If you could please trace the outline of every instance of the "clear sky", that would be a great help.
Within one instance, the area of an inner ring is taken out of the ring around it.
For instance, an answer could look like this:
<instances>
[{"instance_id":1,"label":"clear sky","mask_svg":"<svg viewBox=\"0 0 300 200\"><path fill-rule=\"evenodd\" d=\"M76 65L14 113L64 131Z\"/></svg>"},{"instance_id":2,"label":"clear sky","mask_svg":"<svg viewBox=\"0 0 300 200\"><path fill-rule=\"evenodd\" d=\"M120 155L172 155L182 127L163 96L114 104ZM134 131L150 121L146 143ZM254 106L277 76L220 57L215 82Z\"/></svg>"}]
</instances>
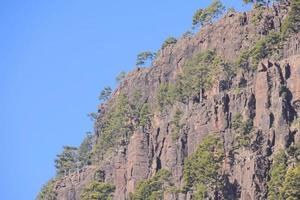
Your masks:
<instances>
[{"instance_id":1,"label":"clear sky","mask_svg":"<svg viewBox=\"0 0 300 200\"><path fill-rule=\"evenodd\" d=\"M0 0L0 138L0 170L1 174L0 189L0 198L4 200L33 200L43 184L55 174L54 158L62 149L62 145L79 145L86 132L93 129L92 123L86 114L96 110L98 102L97 97L102 88L107 85L114 86L117 74L122 70L128 71L134 68L136 56L139 52L147 50L154 51L160 48L162 42L169 36L179 37L190 28L193 13L200 7L208 5L210 1L201 0L74 0ZM239 9L245 9L241 5L242 0L225 0L225 5L229 7L233 6Z\"/></svg>"}]
</instances>

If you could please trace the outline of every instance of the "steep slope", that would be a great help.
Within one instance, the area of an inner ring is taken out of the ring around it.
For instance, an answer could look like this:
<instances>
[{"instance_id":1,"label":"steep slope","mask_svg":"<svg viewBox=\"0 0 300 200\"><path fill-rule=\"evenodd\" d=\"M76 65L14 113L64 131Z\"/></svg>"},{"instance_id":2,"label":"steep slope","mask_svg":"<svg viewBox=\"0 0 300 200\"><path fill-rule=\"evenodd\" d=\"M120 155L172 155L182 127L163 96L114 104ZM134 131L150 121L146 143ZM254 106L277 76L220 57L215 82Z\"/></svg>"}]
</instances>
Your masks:
<instances>
[{"instance_id":1,"label":"steep slope","mask_svg":"<svg viewBox=\"0 0 300 200\"><path fill-rule=\"evenodd\" d=\"M145 199L135 192L138 186L138 192L142 190L141 181L148 179L148 183L142 182L146 188L152 179L159 182L154 175L161 170L167 170L171 174L167 181L163 180L152 199L160 199L159 195L168 200L177 199L181 200L200 199L197 195L210 199L266 199L274 189L272 184L275 180L273 170L275 165L272 159L283 151L286 158L284 174L298 166L299 157L297 145L300 144L299 124L300 104L300 35L296 30L288 34L283 33L283 25L289 16L292 7L283 4L269 8L258 8L246 13L228 12L224 17L213 24L204 26L197 34L184 36L174 44L169 45L161 50L150 68L138 68L128 74L108 101L99 106L99 114L95 124L95 133L97 140L92 153L93 163L79 171L54 181L53 185L57 199L73 200L78 199L89 183L93 181L109 183L114 186L113 199L119 200L128 199ZM219 163L211 163L205 160L204 171L196 171L203 166L196 159L209 159L218 157ZM215 143L210 144L206 137L213 137L222 144L220 148L223 153L219 156ZM136 112L138 106L147 105L147 110L143 116L140 109ZM212 173L203 173L210 170L208 166L217 167ZM273 199L279 199L278 195L275 190ZM203 157L203 154L209 152L209 156ZM204 185L203 191L198 188ZM198 178L199 173L204 176Z\"/></svg>"}]
</instances>

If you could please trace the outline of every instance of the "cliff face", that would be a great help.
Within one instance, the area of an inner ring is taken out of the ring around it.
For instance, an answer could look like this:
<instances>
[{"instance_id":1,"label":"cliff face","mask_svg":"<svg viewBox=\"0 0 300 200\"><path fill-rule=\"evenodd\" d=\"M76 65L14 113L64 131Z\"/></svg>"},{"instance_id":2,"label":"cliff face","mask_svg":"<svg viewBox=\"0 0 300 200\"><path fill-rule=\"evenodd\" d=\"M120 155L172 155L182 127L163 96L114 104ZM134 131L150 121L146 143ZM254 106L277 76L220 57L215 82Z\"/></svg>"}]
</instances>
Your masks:
<instances>
[{"instance_id":1,"label":"cliff face","mask_svg":"<svg viewBox=\"0 0 300 200\"><path fill-rule=\"evenodd\" d=\"M273 157L282 149L287 149L290 145L300 143L300 133L291 123L300 115L300 58L299 51L300 35L294 34L287 38L280 51L282 57L278 59L268 57L260 61L256 70L239 70L229 80L225 80L223 74L219 74L216 81L211 89L204 91L200 100L187 103L176 102L172 105L166 107L163 114L156 109L157 105L156 93L161 83L175 83L185 64L196 53L214 50L218 56L229 62L235 62L241 53L250 48L261 38L265 37L271 31L280 31L282 22L288 10L284 7L278 7L263 10L261 19L257 23L252 22L258 11L252 11L245 13L228 12L224 17L214 24L205 26L195 35L181 38L175 45L171 45L163 49L150 68L139 68L128 74L112 96L110 101L114 101L121 92L126 94L130 98L133 94L135 89L140 89L142 93L142 99L150 105L152 115L150 125L146 128L136 128L127 141L120 141L109 159L96 162L91 166L87 167L78 174L73 174L63 178L56 183L56 191L60 200L78 200L83 187L94 178L94 171L101 170L104 181L115 185L114 199L119 200L128 199L129 193L134 192L138 182L151 177L160 169L168 169L172 175L172 182L176 188L184 187L183 173L185 159L193 153L206 135L213 134L220 136L224 144L225 157L222 163L222 173L226 174L225 187L222 199L266 199L268 176L272 163ZM253 129L249 137L249 144L237 147L236 132L233 127L235 115L253 121ZM177 109L182 111L180 122L181 126L177 139L172 136L172 122ZM186 200L191 199L191 192L185 193L165 193L164 200ZM101 134L101 118L95 122L96 133Z\"/></svg>"}]
</instances>

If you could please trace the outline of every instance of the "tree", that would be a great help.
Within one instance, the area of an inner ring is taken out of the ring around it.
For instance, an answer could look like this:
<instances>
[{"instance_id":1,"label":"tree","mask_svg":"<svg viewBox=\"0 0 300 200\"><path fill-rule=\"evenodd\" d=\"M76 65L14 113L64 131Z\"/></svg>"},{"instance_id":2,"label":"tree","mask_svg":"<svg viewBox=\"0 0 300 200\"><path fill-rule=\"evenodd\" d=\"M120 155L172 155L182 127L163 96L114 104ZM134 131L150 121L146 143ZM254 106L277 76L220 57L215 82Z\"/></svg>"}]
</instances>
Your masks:
<instances>
[{"instance_id":1,"label":"tree","mask_svg":"<svg viewBox=\"0 0 300 200\"><path fill-rule=\"evenodd\" d=\"M225 8L223 4L222 4L220 0L213 0L212 4L206 8L204 9L198 9L194 15L193 18L193 26L197 26L201 25L201 26L205 25L209 23L212 23L214 19L218 18L225 10Z\"/></svg>"},{"instance_id":2,"label":"tree","mask_svg":"<svg viewBox=\"0 0 300 200\"><path fill-rule=\"evenodd\" d=\"M132 194L130 194L130 200L154 200L163 199L163 195L165 190L164 185L165 184L170 182L170 178L171 174L168 170L162 169L161 168L152 178L142 181L138 183L135 192Z\"/></svg>"},{"instance_id":3,"label":"tree","mask_svg":"<svg viewBox=\"0 0 300 200\"><path fill-rule=\"evenodd\" d=\"M162 49L166 48L167 46L172 45L177 43L177 39L173 37L170 37L166 39L162 45Z\"/></svg>"},{"instance_id":4,"label":"tree","mask_svg":"<svg viewBox=\"0 0 300 200\"><path fill-rule=\"evenodd\" d=\"M299 164L296 166L288 170L286 176L285 175L285 180L283 184L283 199L290 200L299 200L300 198L300 164Z\"/></svg>"},{"instance_id":5,"label":"tree","mask_svg":"<svg viewBox=\"0 0 300 200\"><path fill-rule=\"evenodd\" d=\"M202 94L204 90L207 90L211 88L215 80L216 76L220 70L221 59L218 57L214 51L205 51L194 55L192 58L187 61L183 68L182 72L179 74L179 78L176 84L176 91L182 102L187 103L191 99L198 99L201 101Z\"/></svg>"},{"instance_id":6,"label":"tree","mask_svg":"<svg viewBox=\"0 0 300 200\"><path fill-rule=\"evenodd\" d=\"M95 121L97 119L98 115L97 113L93 112L89 113L86 115L93 121Z\"/></svg>"},{"instance_id":7,"label":"tree","mask_svg":"<svg viewBox=\"0 0 300 200\"><path fill-rule=\"evenodd\" d=\"M115 186L105 183L94 181L93 180L87 187L83 189L83 191L80 196L81 198L81 200L112 200L113 198L113 193L115 190Z\"/></svg>"},{"instance_id":8,"label":"tree","mask_svg":"<svg viewBox=\"0 0 300 200\"><path fill-rule=\"evenodd\" d=\"M63 148L63 152L60 154L58 154L56 159L55 160L55 165L57 173L57 175L67 175L71 173L76 171L79 167L78 150L76 147L68 146L64 146Z\"/></svg>"},{"instance_id":9,"label":"tree","mask_svg":"<svg viewBox=\"0 0 300 200\"><path fill-rule=\"evenodd\" d=\"M224 156L223 143L221 139L217 137L212 135L207 135L203 140L194 153L190 156L187 159L184 166L184 173L185 189L188 191L195 191L193 194L196 199L206 199L206 198L209 192L215 194L222 190L222 176L220 172L221 166ZM207 199L216 199L212 197Z\"/></svg>"},{"instance_id":10,"label":"tree","mask_svg":"<svg viewBox=\"0 0 300 200\"><path fill-rule=\"evenodd\" d=\"M111 87L108 86L104 88L101 92L99 96L99 100L102 101L106 101L110 98L112 91Z\"/></svg>"},{"instance_id":11,"label":"tree","mask_svg":"<svg viewBox=\"0 0 300 200\"><path fill-rule=\"evenodd\" d=\"M122 70L116 78L116 81L119 83L123 81L124 80L126 76L126 72L123 71Z\"/></svg>"},{"instance_id":12,"label":"tree","mask_svg":"<svg viewBox=\"0 0 300 200\"><path fill-rule=\"evenodd\" d=\"M146 64L148 60L149 61L153 61L151 60L155 59L155 53L149 52L142 52L138 54L136 64L137 66L141 66Z\"/></svg>"},{"instance_id":13,"label":"tree","mask_svg":"<svg viewBox=\"0 0 300 200\"><path fill-rule=\"evenodd\" d=\"M36 199L37 200L57 200L57 193L55 191L55 179L52 179L50 180L43 186Z\"/></svg>"},{"instance_id":14,"label":"tree","mask_svg":"<svg viewBox=\"0 0 300 200\"><path fill-rule=\"evenodd\" d=\"M91 153L93 146L94 142L94 138L92 134L89 131L81 144L78 149L78 154L79 158L80 166L81 167L88 165L91 163Z\"/></svg>"},{"instance_id":15,"label":"tree","mask_svg":"<svg viewBox=\"0 0 300 200\"><path fill-rule=\"evenodd\" d=\"M272 166L270 170L270 179L268 182L268 199L271 200L276 200L281 199L281 192L287 168L287 157L284 151L283 150L276 154L273 160Z\"/></svg>"},{"instance_id":16,"label":"tree","mask_svg":"<svg viewBox=\"0 0 300 200\"><path fill-rule=\"evenodd\" d=\"M284 21L282 25L282 31L284 35L288 35L291 33L298 33L300 30L300 14L299 16L300 10L300 0L294 0L292 1L291 2L290 10L288 14L288 15Z\"/></svg>"}]
</instances>

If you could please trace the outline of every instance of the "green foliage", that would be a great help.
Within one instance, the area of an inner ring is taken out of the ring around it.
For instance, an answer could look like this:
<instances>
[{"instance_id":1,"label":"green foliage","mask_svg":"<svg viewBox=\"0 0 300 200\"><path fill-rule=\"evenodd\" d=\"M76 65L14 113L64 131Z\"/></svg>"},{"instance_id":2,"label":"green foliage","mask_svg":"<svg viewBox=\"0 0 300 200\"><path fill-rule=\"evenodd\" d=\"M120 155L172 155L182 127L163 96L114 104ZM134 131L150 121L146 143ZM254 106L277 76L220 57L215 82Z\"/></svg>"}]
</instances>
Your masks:
<instances>
[{"instance_id":1,"label":"green foliage","mask_svg":"<svg viewBox=\"0 0 300 200\"><path fill-rule=\"evenodd\" d=\"M84 188L80 196L81 198L81 200L112 200L113 198L113 196L112 195L115 190L115 186L110 185L110 184L94 181L89 184L88 184L86 188Z\"/></svg>"},{"instance_id":2,"label":"green foliage","mask_svg":"<svg viewBox=\"0 0 300 200\"><path fill-rule=\"evenodd\" d=\"M93 147L94 141L93 143L94 138L92 134L91 133L87 133L87 134L83 141L79 147L78 149L78 153L80 165L80 167L81 167L92 164L91 163L91 152Z\"/></svg>"},{"instance_id":3,"label":"green foliage","mask_svg":"<svg viewBox=\"0 0 300 200\"><path fill-rule=\"evenodd\" d=\"M57 173L58 176L65 175L67 175L77 170L79 166L78 159L78 152L76 147L66 146L63 147L63 151L61 154L57 155L57 157L55 160L55 165Z\"/></svg>"},{"instance_id":4,"label":"green foliage","mask_svg":"<svg viewBox=\"0 0 300 200\"><path fill-rule=\"evenodd\" d=\"M202 26L209 23L212 23L213 20L220 16L224 12L225 8L223 4L222 4L220 0L213 0L213 2L206 8L197 10L193 17L193 23L192 21L193 26L201 25Z\"/></svg>"},{"instance_id":5,"label":"green foliage","mask_svg":"<svg viewBox=\"0 0 300 200\"><path fill-rule=\"evenodd\" d=\"M109 87L105 87L101 92L99 96L99 100L102 101L106 101L110 98L112 91L111 87L107 86Z\"/></svg>"},{"instance_id":6,"label":"green foliage","mask_svg":"<svg viewBox=\"0 0 300 200\"><path fill-rule=\"evenodd\" d=\"M179 137L180 132L182 125L180 123L182 115L182 112L178 109L177 109L173 117L173 120L171 122L171 130L172 138L173 140L177 140Z\"/></svg>"},{"instance_id":7,"label":"green foliage","mask_svg":"<svg viewBox=\"0 0 300 200\"><path fill-rule=\"evenodd\" d=\"M126 76L126 72L123 71L122 70L116 78L116 81L119 83L123 81L124 80Z\"/></svg>"},{"instance_id":8,"label":"green foliage","mask_svg":"<svg viewBox=\"0 0 300 200\"><path fill-rule=\"evenodd\" d=\"M243 68L247 68L250 64L254 70L255 69L256 69L259 62L263 59L267 57L274 56L280 56L278 50L282 49L281 44L281 34L277 32L272 31L265 37L257 41L253 47L248 50L242 52L240 56L237 61L238 66L242 67Z\"/></svg>"},{"instance_id":9,"label":"green foliage","mask_svg":"<svg viewBox=\"0 0 300 200\"><path fill-rule=\"evenodd\" d=\"M270 170L270 179L268 182L268 199L271 200L278 200L282 199L281 194L281 192L287 169L287 157L284 151L282 150L276 155L274 157L272 166Z\"/></svg>"},{"instance_id":10,"label":"green foliage","mask_svg":"<svg viewBox=\"0 0 300 200\"><path fill-rule=\"evenodd\" d=\"M130 114L131 111L127 96L123 94L119 94L115 103L112 107L112 108L107 114L103 120L103 123L100 135L98 139L96 144L94 145L93 152L94 156L96 153L98 156L102 156L111 150L116 144L119 138L123 135L128 135L131 133Z\"/></svg>"},{"instance_id":11,"label":"green foliage","mask_svg":"<svg viewBox=\"0 0 300 200\"><path fill-rule=\"evenodd\" d=\"M130 200L156 200L163 199L164 192L166 191L165 184L167 184L170 182L170 178L171 174L168 170L162 169L156 173L154 177L151 178L143 181L139 182L134 193L130 195Z\"/></svg>"},{"instance_id":12,"label":"green foliage","mask_svg":"<svg viewBox=\"0 0 300 200\"><path fill-rule=\"evenodd\" d=\"M140 52L142 53L138 54L136 64L137 66L141 66L146 64L148 60L149 61L152 61L156 57L155 53L149 52Z\"/></svg>"},{"instance_id":13,"label":"green foliage","mask_svg":"<svg viewBox=\"0 0 300 200\"><path fill-rule=\"evenodd\" d=\"M145 126L149 124L150 124L150 120L151 116L149 105L148 103L143 101L142 96L141 90L137 89L139 90L135 90L133 96L133 100L131 104L131 113L132 117L131 118L135 119L136 122L137 120L137 125L144 127Z\"/></svg>"},{"instance_id":14,"label":"green foliage","mask_svg":"<svg viewBox=\"0 0 300 200\"><path fill-rule=\"evenodd\" d=\"M166 39L162 45L162 49L166 48L166 47L177 43L177 39L173 37L170 37Z\"/></svg>"},{"instance_id":15,"label":"green foliage","mask_svg":"<svg viewBox=\"0 0 300 200\"><path fill-rule=\"evenodd\" d=\"M255 11L254 15L251 20L251 22L255 25L259 24L257 23L259 22L263 19L263 15L264 9L261 7L259 7L255 9Z\"/></svg>"},{"instance_id":16,"label":"green foliage","mask_svg":"<svg viewBox=\"0 0 300 200\"><path fill-rule=\"evenodd\" d=\"M97 119L98 115L98 114L94 112L91 112L86 115L90 118L91 121L95 121Z\"/></svg>"},{"instance_id":17,"label":"green foliage","mask_svg":"<svg viewBox=\"0 0 300 200\"><path fill-rule=\"evenodd\" d=\"M246 4L253 3L258 6L266 5L269 1L267 0L244 0L242 1Z\"/></svg>"},{"instance_id":18,"label":"green foliage","mask_svg":"<svg viewBox=\"0 0 300 200\"><path fill-rule=\"evenodd\" d=\"M56 180L52 179L50 180L43 186L36 199L37 200L57 200L57 193L55 191L55 181Z\"/></svg>"},{"instance_id":19,"label":"green foliage","mask_svg":"<svg viewBox=\"0 0 300 200\"><path fill-rule=\"evenodd\" d=\"M283 35L288 35L292 33L298 33L300 30L300 14L299 16L300 10L300 0L293 0L291 1L290 10L287 17L284 21L282 25L282 30Z\"/></svg>"},{"instance_id":20,"label":"green foliage","mask_svg":"<svg viewBox=\"0 0 300 200\"><path fill-rule=\"evenodd\" d=\"M242 146L247 146L250 144L251 140L250 134L253 128L253 121L252 119L248 119L245 121L243 120L243 116L239 113L233 117L232 123L232 127L234 131L234 137L236 145L235 147L238 148Z\"/></svg>"},{"instance_id":21,"label":"green foliage","mask_svg":"<svg viewBox=\"0 0 300 200\"><path fill-rule=\"evenodd\" d=\"M288 200L299 200L300 198L300 164L299 164L292 168L291 168L287 171L283 185L282 191L282 195L283 199Z\"/></svg>"},{"instance_id":22,"label":"green foliage","mask_svg":"<svg viewBox=\"0 0 300 200\"><path fill-rule=\"evenodd\" d=\"M183 68L183 72L179 76L178 80L176 84L176 93L178 94L180 101L184 102L188 102L191 97L199 97L200 95L201 89L210 89L215 81L216 76L218 73L220 68L219 67L222 61L216 54L214 51L208 51L201 53L197 54L188 61Z\"/></svg>"},{"instance_id":23,"label":"green foliage","mask_svg":"<svg viewBox=\"0 0 300 200\"><path fill-rule=\"evenodd\" d=\"M143 104L139 112L139 125L143 127L150 123L150 119L151 115L148 103L144 103L146 104Z\"/></svg>"},{"instance_id":24,"label":"green foliage","mask_svg":"<svg viewBox=\"0 0 300 200\"><path fill-rule=\"evenodd\" d=\"M176 89L174 84L168 83L161 83L159 86L156 96L161 113L162 112L166 106L172 106L176 99Z\"/></svg>"},{"instance_id":25,"label":"green foliage","mask_svg":"<svg viewBox=\"0 0 300 200\"><path fill-rule=\"evenodd\" d=\"M191 191L194 189L194 194L193 194L196 199L206 199L203 197L207 197L207 193L210 189L213 192L220 191L222 184L222 180L220 171L222 162L224 157L223 143L221 139L217 137L212 135L207 135L203 140L194 153L186 159L184 167L184 176L185 186L186 190Z\"/></svg>"}]
</instances>

